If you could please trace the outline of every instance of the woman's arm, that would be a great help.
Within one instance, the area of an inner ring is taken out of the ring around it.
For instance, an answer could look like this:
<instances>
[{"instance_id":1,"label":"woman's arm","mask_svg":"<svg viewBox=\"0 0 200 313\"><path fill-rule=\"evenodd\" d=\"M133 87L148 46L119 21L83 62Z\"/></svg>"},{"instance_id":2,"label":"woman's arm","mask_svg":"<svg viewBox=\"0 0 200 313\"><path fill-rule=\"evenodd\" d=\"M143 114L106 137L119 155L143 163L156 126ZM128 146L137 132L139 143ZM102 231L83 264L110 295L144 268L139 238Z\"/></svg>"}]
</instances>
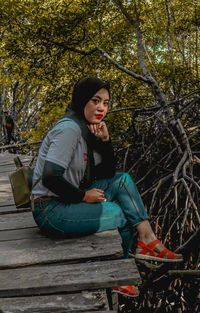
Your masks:
<instances>
[{"instance_id":1,"label":"woman's arm","mask_svg":"<svg viewBox=\"0 0 200 313\"><path fill-rule=\"evenodd\" d=\"M67 181L63 176L65 169L61 166L49 161L45 161L44 167L42 175L42 182L44 186L60 197L62 201L70 203L77 203L81 202L85 195L85 191L78 188L77 188Z\"/></svg>"},{"instance_id":2,"label":"woman's arm","mask_svg":"<svg viewBox=\"0 0 200 313\"><path fill-rule=\"evenodd\" d=\"M106 178L110 178L114 176L115 174L115 162L114 153L111 140L109 138L109 141L99 142L96 150L99 152L102 158L102 162L96 166L95 167L95 178L97 179Z\"/></svg>"},{"instance_id":3,"label":"woman's arm","mask_svg":"<svg viewBox=\"0 0 200 313\"><path fill-rule=\"evenodd\" d=\"M105 122L103 121L98 124L90 124L88 127L91 132L95 137L100 139L96 141L95 148L96 151L99 152L102 158L102 162L98 165L95 168L95 178L97 179L106 178L110 178L114 176L115 174L115 162L114 153L111 141L107 127Z\"/></svg>"},{"instance_id":4,"label":"woman's arm","mask_svg":"<svg viewBox=\"0 0 200 313\"><path fill-rule=\"evenodd\" d=\"M77 188L67 181L63 176L63 174L65 170L64 168L54 163L49 161L45 161L45 163L42 175L42 181L43 185L57 195L58 195L61 200L68 203L78 203L82 201L90 203L93 203L101 201L105 201L104 192L101 190L96 188L86 191Z\"/></svg>"}]
</instances>

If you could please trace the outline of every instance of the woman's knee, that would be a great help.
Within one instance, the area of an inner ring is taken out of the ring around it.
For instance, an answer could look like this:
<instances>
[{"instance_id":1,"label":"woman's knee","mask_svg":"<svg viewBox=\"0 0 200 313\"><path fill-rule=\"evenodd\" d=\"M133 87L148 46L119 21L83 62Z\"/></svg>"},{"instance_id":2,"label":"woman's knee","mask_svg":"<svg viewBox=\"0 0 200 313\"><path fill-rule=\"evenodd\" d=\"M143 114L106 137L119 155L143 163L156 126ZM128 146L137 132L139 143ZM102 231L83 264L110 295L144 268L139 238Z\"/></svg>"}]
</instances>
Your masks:
<instances>
[{"instance_id":1,"label":"woman's knee","mask_svg":"<svg viewBox=\"0 0 200 313\"><path fill-rule=\"evenodd\" d=\"M112 190L112 191L117 192L118 192L120 188L121 189L122 186L123 188L124 182L125 182L127 178L126 177L126 173L120 172L116 172L114 178L113 176L110 180L110 184L109 184Z\"/></svg>"},{"instance_id":2,"label":"woman's knee","mask_svg":"<svg viewBox=\"0 0 200 313\"><path fill-rule=\"evenodd\" d=\"M119 183L120 184L122 183L124 186L124 183L129 183L130 181L134 183L131 177L128 173L124 172L117 172L115 175L115 181Z\"/></svg>"}]
</instances>

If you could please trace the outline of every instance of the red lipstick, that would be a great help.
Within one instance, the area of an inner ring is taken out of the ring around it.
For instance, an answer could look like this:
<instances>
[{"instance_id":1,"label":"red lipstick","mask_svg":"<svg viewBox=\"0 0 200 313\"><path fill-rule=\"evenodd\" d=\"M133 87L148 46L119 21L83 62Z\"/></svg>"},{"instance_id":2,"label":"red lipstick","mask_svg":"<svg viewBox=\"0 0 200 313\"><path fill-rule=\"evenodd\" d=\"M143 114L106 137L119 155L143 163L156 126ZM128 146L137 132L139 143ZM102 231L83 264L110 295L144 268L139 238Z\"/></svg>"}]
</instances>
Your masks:
<instances>
[{"instance_id":1,"label":"red lipstick","mask_svg":"<svg viewBox=\"0 0 200 313\"><path fill-rule=\"evenodd\" d=\"M103 116L103 114L98 114L95 116L99 119L101 119Z\"/></svg>"}]
</instances>

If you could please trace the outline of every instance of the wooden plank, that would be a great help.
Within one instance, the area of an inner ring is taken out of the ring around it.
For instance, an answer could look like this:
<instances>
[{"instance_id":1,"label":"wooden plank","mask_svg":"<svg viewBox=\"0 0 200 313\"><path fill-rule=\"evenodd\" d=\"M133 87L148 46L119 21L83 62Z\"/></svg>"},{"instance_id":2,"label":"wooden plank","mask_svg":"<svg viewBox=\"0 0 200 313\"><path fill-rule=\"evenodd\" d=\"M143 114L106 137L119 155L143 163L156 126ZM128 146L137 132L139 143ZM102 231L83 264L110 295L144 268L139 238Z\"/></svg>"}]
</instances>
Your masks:
<instances>
[{"instance_id":1,"label":"wooden plank","mask_svg":"<svg viewBox=\"0 0 200 313\"><path fill-rule=\"evenodd\" d=\"M16 155L12 155L14 156L12 158L7 160L6 159L4 160L5 159L2 160L1 158L0 163L0 168L4 166L12 166L14 165L15 167L14 157L16 157ZM20 159L24 165L25 163L27 166L30 162L32 158L26 157L21 157L21 155L19 155Z\"/></svg>"},{"instance_id":2,"label":"wooden plank","mask_svg":"<svg viewBox=\"0 0 200 313\"><path fill-rule=\"evenodd\" d=\"M17 209L15 205L12 205L8 206L0 206L0 215L5 214L3 215L7 214L16 213L31 212L31 208L21 208Z\"/></svg>"},{"instance_id":3,"label":"wooden plank","mask_svg":"<svg viewBox=\"0 0 200 313\"><path fill-rule=\"evenodd\" d=\"M82 292L82 293L50 295L46 296L29 297L7 298L0 298L0 308L4 313L8 312L21 313L28 313L32 312L39 313L49 312L50 313L55 312L62 313L68 313L93 312L109 312L107 311L102 311L103 309L107 309L103 292ZM115 311L109 311L110 313Z\"/></svg>"},{"instance_id":4,"label":"wooden plank","mask_svg":"<svg viewBox=\"0 0 200 313\"><path fill-rule=\"evenodd\" d=\"M1 175L0 178L0 188L2 184L3 186L6 182L6 184L9 183L10 183L9 178L7 175Z\"/></svg>"},{"instance_id":5,"label":"wooden plank","mask_svg":"<svg viewBox=\"0 0 200 313\"><path fill-rule=\"evenodd\" d=\"M8 241L12 240L27 239L35 238L36 239L43 237L45 236L43 235L42 235L38 227L36 226L34 227L22 229L10 230L4 230L0 231L0 242ZM5 242L5 248L7 244Z\"/></svg>"},{"instance_id":6,"label":"wooden plank","mask_svg":"<svg viewBox=\"0 0 200 313\"><path fill-rule=\"evenodd\" d=\"M19 156L22 161L23 159L23 163L25 161L28 161L32 159L32 156L24 154L20 154L8 153L1 153L0 151L0 164L8 163L9 161L9 163L13 162L14 157Z\"/></svg>"},{"instance_id":7,"label":"wooden plank","mask_svg":"<svg viewBox=\"0 0 200 313\"><path fill-rule=\"evenodd\" d=\"M14 205L14 201L12 197L12 200L5 201L1 201L1 198L0 201L0 208L5 207L6 210L6 207L8 207L12 205Z\"/></svg>"},{"instance_id":8,"label":"wooden plank","mask_svg":"<svg viewBox=\"0 0 200 313\"><path fill-rule=\"evenodd\" d=\"M4 185L3 189L1 186L0 189L0 202L4 202L8 203L6 202L13 200L14 202L13 195L13 194L9 186L9 184L7 189Z\"/></svg>"},{"instance_id":9,"label":"wooden plank","mask_svg":"<svg viewBox=\"0 0 200 313\"><path fill-rule=\"evenodd\" d=\"M10 201L13 199L13 195L11 191L12 190L4 189L2 190L0 190L0 197L1 201L7 201L5 202Z\"/></svg>"},{"instance_id":10,"label":"wooden plank","mask_svg":"<svg viewBox=\"0 0 200 313\"><path fill-rule=\"evenodd\" d=\"M12 197L12 200L3 201L2 202L0 198L0 211L2 207L2 210L6 210L7 206L8 207L8 211L9 211L9 207L12 206L14 206L14 201Z\"/></svg>"},{"instance_id":11,"label":"wooden plank","mask_svg":"<svg viewBox=\"0 0 200 313\"><path fill-rule=\"evenodd\" d=\"M12 200L13 202L13 196L10 183L9 179L8 174L2 173L0 173L0 202L6 202Z\"/></svg>"},{"instance_id":12,"label":"wooden plank","mask_svg":"<svg viewBox=\"0 0 200 313\"><path fill-rule=\"evenodd\" d=\"M120 242L120 237L117 231L110 231L94 234L93 235L76 238L66 239L58 239L39 236L36 230L36 236L34 236L30 239L25 239L0 242L0 269L17 267L22 266L28 266L38 264L42 264L67 262L71 262L76 260L84 262L84 260L91 260L95 258L102 259L107 259L119 257L122 257L122 250Z\"/></svg>"},{"instance_id":13,"label":"wooden plank","mask_svg":"<svg viewBox=\"0 0 200 313\"><path fill-rule=\"evenodd\" d=\"M101 289L116 286L134 284L138 284L140 281L140 277L134 259L126 259L118 260L95 262L90 262L82 264L50 265L1 270L0 275L0 297L9 297L39 295L60 293L61 292L69 292L93 289Z\"/></svg>"},{"instance_id":14,"label":"wooden plank","mask_svg":"<svg viewBox=\"0 0 200 313\"><path fill-rule=\"evenodd\" d=\"M4 163L0 163L0 172L1 174L1 170L10 169L8 168L13 168L13 166L16 170L16 166L14 162L15 161L12 161L8 162L10 161Z\"/></svg>"},{"instance_id":15,"label":"wooden plank","mask_svg":"<svg viewBox=\"0 0 200 313\"><path fill-rule=\"evenodd\" d=\"M26 228L30 227L34 227L36 224L34 220L31 212L23 212L25 213L21 213L7 214L1 215L0 222L0 231L2 230L6 230L11 229L9 230L15 229Z\"/></svg>"},{"instance_id":16,"label":"wooden plank","mask_svg":"<svg viewBox=\"0 0 200 313\"><path fill-rule=\"evenodd\" d=\"M14 162L13 158L12 160L5 160L1 161L0 159L0 168L3 167L9 166L13 166Z\"/></svg>"},{"instance_id":17,"label":"wooden plank","mask_svg":"<svg viewBox=\"0 0 200 313\"><path fill-rule=\"evenodd\" d=\"M17 155L14 154L10 157L4 156L0 158L0 176L2 176L2 174L6 174L7 175L17 169L16 168L13 158L17 156ZM24 166L25 165L29 165L31 160L32 160L32 157L24 155L19 155L20 158Z\"/></svg>"},{"instance_id":18,"label":"wooden plank","mask_svg":"<svg viewBox=\"0 0 200 313\"><path fill-rule=\"evenodd\" d=\"M6 157L1 157L0 160L0 167L3 166L15 165L14 160L14 159L17 155L15 154L12 155L12 156L8 158ZM19 157L23 164L27 164L25 165L29 164L32 159L32 157L24 155L18 155ZM34 161L35 163L35 160Z\"/></svg>"},{"instance_id":19,"label":"wooden plank","mask_svg":"<svg viewBox=\"0 0 200 313\"><path fill-rule=\"evenodd\" d=\"M2 186L6 183L10 183L9 178L10 177L6 174L4 174L0 173L0 187L4 187Z\"/></svg>"},{"instance_id":20,"label":"wooden plank","mask_svg":"<svg viewBox=\"0 0 200 313\"><path fill-rule=\"evenodd\" d=\"M0 215L3 214L17 213L24 212L31 212L31 208L16 208L14 201L12 192L10 190L10 193L7 193L6 197L2 198L0 198Z\"/></svg>"},{"instance_id":21,"label":"wooden plank","mask_svg":"<svg viewBox=\"0 0 200 313\"><path fill-rule=\"evenodd\" d=\"M16 169L16 167L13 163L13 166L6 167L4 166L5 167L0 167L0 174L3 175L7 175L7 177L10 173L15 171Z\"/></svg>"},{"instance_id":22,"label":"wooden plank","mask_svg":"<svg viewBox=\"0 0 200 313\"><path fill-rule=\"evenodd\" d=\"M13 158L18 155L14 154L6 153L1 153L0 151L0 164L10 163L13 162Z\"/></svg>"},{"instance_id":23,"label":"wooden plank","mask_svg":"<svg viewBox=\"0 0 200 313\"><path fill-rule=\"evenodd\" d=\"M10 181L8 175L5 175L1 173L0 182L0 187L1 189L6 187L5 186L5 185L9 185L7 186L10 187Z\"/></svg>"}]
</instances>

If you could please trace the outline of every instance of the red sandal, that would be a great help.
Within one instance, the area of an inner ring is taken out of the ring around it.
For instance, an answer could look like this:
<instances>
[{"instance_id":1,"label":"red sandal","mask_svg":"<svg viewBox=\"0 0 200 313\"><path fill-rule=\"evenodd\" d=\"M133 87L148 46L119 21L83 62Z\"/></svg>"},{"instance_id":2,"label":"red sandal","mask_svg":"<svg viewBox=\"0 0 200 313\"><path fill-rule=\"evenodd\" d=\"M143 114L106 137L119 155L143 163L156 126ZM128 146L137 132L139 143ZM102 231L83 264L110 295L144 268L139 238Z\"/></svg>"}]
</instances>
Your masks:
<instances>
[{"instance_id":1,"label":"red sandal","mask_svg":"<svg viewBox=\"0 0 200 313\"><path fill-rule=\"evenodd\" d=\"M135 286L131 285L124 287L115 287L111 288L113 289L113 292L121 294L126 296L133 297L137 297L139 295L138 291Z\"/></svg>"},{"instance_id":2,"label":"red sandal","mask_svg":"<svg viewBox=\"0 0 200 313\"><path fill-rule=\"evenodd\" d=\"M143 243L142 241L138 241L138 245L136 251L135 257L136 259L151 260L162 262L182 262L183 260L183 258L181 254L176 254L165 248L160 252L156 254L154 250L153 249L159 242L160 244L160 240L157 239L148 244Z\"/></svg>"}]
</instances>

